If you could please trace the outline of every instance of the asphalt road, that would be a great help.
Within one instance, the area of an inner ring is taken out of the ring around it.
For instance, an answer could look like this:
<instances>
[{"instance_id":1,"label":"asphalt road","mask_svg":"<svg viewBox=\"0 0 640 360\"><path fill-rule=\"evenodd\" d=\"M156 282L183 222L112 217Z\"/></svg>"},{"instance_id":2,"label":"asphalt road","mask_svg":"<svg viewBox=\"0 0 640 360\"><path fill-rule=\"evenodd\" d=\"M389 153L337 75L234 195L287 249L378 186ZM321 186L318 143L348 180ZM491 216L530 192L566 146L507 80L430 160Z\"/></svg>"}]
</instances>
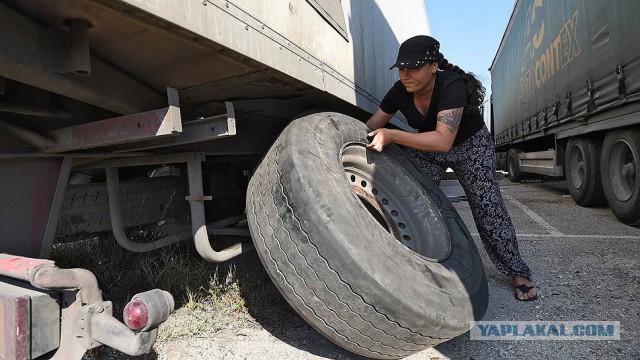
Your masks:
<instances>
[{"instance_id":1,"label":"asphalt road","mask_svg":"<svg viewBox=\"0 0 640 360\"><path fill-rule=\"evenodd\" d=\"M621 336L619 341L577 341L573 340L537 341L485 341L471 340L468 333L438 346L427 353L413 355L411 359L435 357L455 359L519 359L640 359L640 240L640 229L627 226L619 222L608 208L584 208L576 205L568 193L564 181L513 183L504 178L501 182L502 194L516 229L521 253L534 273L534 282L540 294L538 301L526 302L515 301L510 281L494 268L484 250L480 251L484 262L490 289L489 308L482 321L621 321ZM463 218L480 249L482 248L468 205L464 200L452 203ZM450 180L442 182L441 189L454 200L456 195L464 195L458 181Z\"/></svg>"}]
</instances>

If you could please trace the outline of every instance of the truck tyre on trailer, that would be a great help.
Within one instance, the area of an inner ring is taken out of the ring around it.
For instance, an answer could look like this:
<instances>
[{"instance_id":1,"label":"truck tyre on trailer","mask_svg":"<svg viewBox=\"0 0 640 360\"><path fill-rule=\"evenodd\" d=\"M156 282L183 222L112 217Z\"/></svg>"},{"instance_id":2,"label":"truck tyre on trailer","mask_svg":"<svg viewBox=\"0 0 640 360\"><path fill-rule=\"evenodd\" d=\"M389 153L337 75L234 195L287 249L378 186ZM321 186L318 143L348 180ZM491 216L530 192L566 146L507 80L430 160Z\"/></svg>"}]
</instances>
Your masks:
<instances>
[{"instance_id":1,"label":"truck tyre on trailer","mask_svg":"<svg viewBox=\"0 0 640 360\"><path fill-rule=\"evenodd\" d=\"M631 226L640 226L640 179L637 175L640 171L640 130L634 129L621 129L608 132L603 142L601 158L602 182L608 205L620 221Z\"/></svg>"},{"instance_id":2,"label":"truck tyre on trailer","mask_svg":"<svg viewBox=\"0 0 640 360\"><path fill-rule=\"evenodd\" d=\"M415 167L398 147L391 145L381 154L365 150L367 127L357 120L335 113L318 113L293 121L272 146L251 179L247 199L247 216L257 252L272 279L289 304L310 324L331 341L352 352L368 357L384 359L401 358L469 331L469 321L481 319L487 307L488 291L484 269L476 247L464 223L438 187Z\"/></svg>"},{"instance_id":3,"label":"truck tyre on trailer","mask_svg":"<svg viewBox=\"0 0 640 360\"><path fill-rule=\"evenodd\" d=\"M517 149L511 149L508 153L507 159L508 173L509 178L511 182L518 182L522 178L522 174L519 165L519 161L518 156L521 151Z\"/></svg>"},{"instance_id":4,"label":"truck tyre on trailer","mask_svg":"<svg viewBox=\"0 0 640 360\"><path fill-rule=\"evenodd\" d=\"M188 210L188 204L184 199L187 194L186 184L184 178L173 176L162 176L164 177L135 179L122 181L120 185L122 214L125 227L141 225L157 222L186 214ZM95 233L111 230L111 224L106 182L75 185L69 185L66 191L56 234L60 237L83 233Z\"/></svg>"},{"instance_id":5,"label":"truck tyre on trailer","mask_svg":"<svg viewBox=\"0 0 640 360\"><path fill-rule=\"evenodd\" d=\"M600 142L593 138L585 137L575 137L568 140L566 145L565 158L565 172L568 190L576 203L581 206L598 206L605 205L605 199L601 181L600 168L600 158L601 146Z\"/></svg>"}]
</instances>

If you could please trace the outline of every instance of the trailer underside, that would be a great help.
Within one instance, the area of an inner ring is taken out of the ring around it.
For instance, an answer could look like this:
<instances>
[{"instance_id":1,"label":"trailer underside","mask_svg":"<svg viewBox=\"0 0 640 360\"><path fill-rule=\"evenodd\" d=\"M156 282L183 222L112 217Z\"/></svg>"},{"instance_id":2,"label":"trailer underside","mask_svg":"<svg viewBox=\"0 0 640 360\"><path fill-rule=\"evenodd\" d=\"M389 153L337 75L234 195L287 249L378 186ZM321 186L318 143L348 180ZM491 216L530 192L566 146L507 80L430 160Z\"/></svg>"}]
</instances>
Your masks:
<instances>
[{"instance_id":1,"label":"trailer underside","mask_svg":"<svg viewBox=\"0 0 640 360\"><path fill-rule=\"evenodd\" d=\"M237 215L244 210L244 187L252 168L290 120L298 114L315 109L329 109L361 118L367 116L365 111L299 79L285 74L229 48L123 2L110 1L67 0L62 2L8 1L0 5L0 27L5 36L0 38L0 142L0 172L16 175L0 179L4 200L0 212L0 228L7 229L13 240L3 250L24 256L47 257L53 241L68 179L81 171L89 174L86 181L106 181L106 166L123 167L119 175L125 180L137 178L165 165L177 166L186 187L188 161L179 158L199 153L208 160L204 165L204 192L216 196L215 201L206 201L209 222ZM227 6L216 7L215 24L237 27L237 17L249 15ZM279 56L290 59L294 46L290 43L291 49ZM323 81L323 70L311 75ZM140 161L154 156L158 159L152 163ZM282 41L273 35L270 43ZM164 155L178 159L172 163ZM262 36L272 30L263 28ZM208 6L221 6L213 2Z\"/></svg>"}]
</instances>

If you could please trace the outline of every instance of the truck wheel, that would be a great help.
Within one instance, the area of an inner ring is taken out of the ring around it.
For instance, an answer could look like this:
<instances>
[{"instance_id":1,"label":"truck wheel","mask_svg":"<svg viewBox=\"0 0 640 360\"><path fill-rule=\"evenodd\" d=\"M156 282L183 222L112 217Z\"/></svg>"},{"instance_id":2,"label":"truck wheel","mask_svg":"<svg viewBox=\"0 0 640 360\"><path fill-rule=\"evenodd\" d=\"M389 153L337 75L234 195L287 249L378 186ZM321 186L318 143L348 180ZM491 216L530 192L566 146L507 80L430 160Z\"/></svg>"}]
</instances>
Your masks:
<instances>
[{"instance_id":1,"label":"truck wheel","mask_svg":"<svg viewBox=\"0 0 640 360\"><path fill-rule=\"evenodd\" d=\"M367 126L356 120L337 113L319 113L300 118L288 126L267 153L251 179L247 197L247 217L257 252L271 278L286 300L309 324L334 343L356 354L378 359L398 359L445 341L468 331L470 321L481 319L487 307L488 291L484 269L473 240L460 217L437 186L414 166L402 150L390 144L381 155L366 149Z\"/></svg>"},{"instance_id":2,"label":"truck wheel","mask_svg":"<svg viewBox=\"0 0 640 360\"><path fill-rule=\"evenodd\" d=\"M518 156L521 151L517 149L511 149L508 153L507 161L508 167L508 172L510 181L515 183L521 180L522 174L520 170Z\"/></svg>"},{"instance_id":3,"label":"truck wheel","mask_svg":"<svg viewBox=\"0 0 640 360\"><path fill-rule=\"evenodd\" d=\"M605 199L601 181L600 168L600 159L601 145L597 140L590 138L577 137L569 139L566 146L565 159L565 175L569 192L576 203L581 206L600 206L605 204Z\"/></svg>"},{"instance_id":4,"label":"truck wheel","mask_svg":"<svg viewBox=\"0 0 640 360\"><path fill-rule=\"evenodd\" d=\"M186 185L184 178L169 176L163 177L127 180L120 182L123 219L125 227L129 227L157 222L186 214L188 210L188 204L184 199L187 194ZM77 234L110 231L111 226L106 183L90 183L78 185L69 185L65 193L56 235L63 238Z\"/></svg>"},{"instance_id":5,"label":"truck wheel","mask_svg":"<svg viewBox=\"0 0 640 360\"><path fill-rule=\"evenodd\" d=\"M601 159L602 183L607 203L619 220L624 223L633 226L640 226L640 179L637 175L640 171L640 130L623 130L610 131L605 137L602 148Z\"/></svg>"}]
</instances>

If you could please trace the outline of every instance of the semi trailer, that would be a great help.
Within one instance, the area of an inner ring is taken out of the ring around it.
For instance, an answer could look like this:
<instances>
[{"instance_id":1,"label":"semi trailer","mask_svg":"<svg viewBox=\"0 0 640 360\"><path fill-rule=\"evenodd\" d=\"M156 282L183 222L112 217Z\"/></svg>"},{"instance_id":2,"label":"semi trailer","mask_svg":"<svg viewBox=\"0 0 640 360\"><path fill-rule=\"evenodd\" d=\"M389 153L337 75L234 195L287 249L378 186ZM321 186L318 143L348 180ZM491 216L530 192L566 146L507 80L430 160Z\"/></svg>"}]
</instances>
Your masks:
<instances>
[{"instance_id":1,"label":"semi trailer","mask_svg":"<svg viewBox=\"0 0 640 360\"><path fill-rule=\"evenodd\" d=\"M634 17L640 10L640 3L626 0L610 2L591 0L561 1L535 0L518 0L490 69L492 86L490 126L495 138L497 164L500 169L508 171L510 180L517 181L527 173L566 178L568 190L576 203L582 206L597 206L608 205L619 220L633 226L640 226L640 141L640 46L634 37L640 33L640 26Z\"/></svg>"},{"instance_id":2,"label":"semi trailer","mask_svg":"<svg viewBox=\"0 0 640 360\"><path fill-rule=\"evenodd\" d=\"M79 359L86 350L104 344L136 356L150 349L160 325L174 308L172 295L156 288L134 296L125 308L122 325L110 302L103 300L94 275L84 269L60 269L49 259L54 244L76 240L81 233L111 233L100 241L114 241L131 252L148 252L183 241L192 241L200 257L221 263L254 248L274 283L291 306L318 331L338 345L357 354L380 359L400 358L467 332L470 321L481 318L487 307L487 285L483 267L470 234L444 194L409 161L402 150L392 145L381 154L366 151L367 120L398 75L387 70L394 60L400 42L413 35L430 33L424 1L312 0L64 0L58 1L8 0L0 2L0 250L0 305L4 305L0 359L52 356L62 359ZM130 228L152 228L163 235L142 241L128 237ZM231 247L218 240L239 239ZM401 117L393 124L406 127Z\"/></svg>"}]
</instances>

